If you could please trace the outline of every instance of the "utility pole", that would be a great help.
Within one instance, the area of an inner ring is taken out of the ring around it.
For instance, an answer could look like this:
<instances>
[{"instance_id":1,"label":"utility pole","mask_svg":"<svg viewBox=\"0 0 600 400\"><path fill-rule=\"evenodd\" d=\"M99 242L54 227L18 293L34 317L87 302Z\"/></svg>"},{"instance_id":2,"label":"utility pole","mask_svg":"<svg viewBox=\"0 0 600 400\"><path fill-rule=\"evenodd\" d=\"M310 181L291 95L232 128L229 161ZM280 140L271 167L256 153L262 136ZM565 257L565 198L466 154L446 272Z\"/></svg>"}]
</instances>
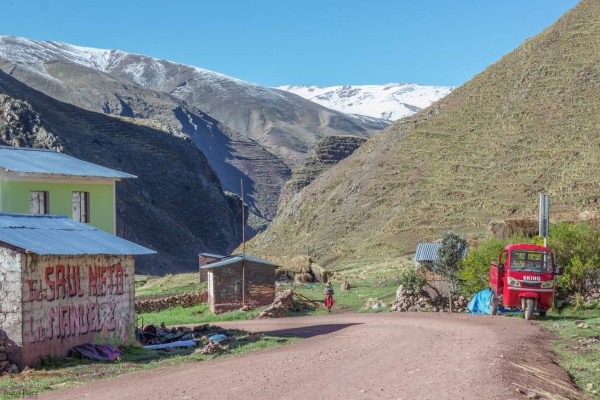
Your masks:
<instances>
[{"instance_id":1,"label":"utility pole","mask_svg":"<svg viewBox=\"0 0 600 400\"><path fill-rule=\"evenodd\" d=\"M539 236L544 237L544 246L547 247L547 240L549 233L549 228L550 206L550 200L549 195L543 194L540 193L539 208Z\"/></svg>"},{"instance_id":2,"label":"utility pole","mask_svg":"<svg viewBox=\"0 0 600 400\"><path fill-rule=\"evenodd\" d=\"M245 277L246 273L245 262L245 212L244 195L243 180L240 178L241 192L242 217L242 276L242 299L243 307L247 306L246 305L245 298Z\"/></svg>"}]
</instances>

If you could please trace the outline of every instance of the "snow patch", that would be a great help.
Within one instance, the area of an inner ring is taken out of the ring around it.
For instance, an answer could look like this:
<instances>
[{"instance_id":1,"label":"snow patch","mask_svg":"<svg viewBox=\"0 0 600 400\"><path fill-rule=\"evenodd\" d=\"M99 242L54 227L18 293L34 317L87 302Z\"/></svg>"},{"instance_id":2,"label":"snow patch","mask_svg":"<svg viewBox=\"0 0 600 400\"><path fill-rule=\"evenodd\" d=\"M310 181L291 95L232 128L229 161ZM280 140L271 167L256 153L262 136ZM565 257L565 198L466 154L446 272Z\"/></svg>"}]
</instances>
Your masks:
<instances>
[{"instance_id":1,"label":"snow patch","mask_svg":"<svg viewBox=\"0 0 600 400\"><path fill-rule=\"evenodd\" d=\"M276 87L278 89L290 92L305 98L328 108L350 114L364 115L374 118L380 118L392 121L411 115L428 106L451 92L454 87L435 86L401 83L391 83L383 85L352 85L330 86L288 85Z\"/></svg>"}]
</instances>

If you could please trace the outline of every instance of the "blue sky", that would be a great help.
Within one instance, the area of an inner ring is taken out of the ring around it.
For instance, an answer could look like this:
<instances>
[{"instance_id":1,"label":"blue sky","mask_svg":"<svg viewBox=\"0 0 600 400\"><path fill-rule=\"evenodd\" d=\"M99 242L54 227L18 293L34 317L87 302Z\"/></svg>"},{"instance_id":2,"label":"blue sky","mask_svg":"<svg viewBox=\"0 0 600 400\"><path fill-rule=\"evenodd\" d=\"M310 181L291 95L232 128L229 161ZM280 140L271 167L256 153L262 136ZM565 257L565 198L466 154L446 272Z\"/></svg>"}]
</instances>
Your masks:
<instances>
[{"instance_id":1,"label":"blue sky","mask_svg":"<svg viewBox=\"0 0 600 400\"><path fill-rule=\"evenodd\" d=\"M98 1L76 0L3 0L0 9L0 34L26 37L39 40L55 40L85 46L123 50L194 65L265 85L298 84L332 85L339 84L379 84L391 82L411 82L423 84L460 85L513 49L551 24L579 1L573 0L239 0L154 1L108 0Z\"/></svg>"}]
</instances>

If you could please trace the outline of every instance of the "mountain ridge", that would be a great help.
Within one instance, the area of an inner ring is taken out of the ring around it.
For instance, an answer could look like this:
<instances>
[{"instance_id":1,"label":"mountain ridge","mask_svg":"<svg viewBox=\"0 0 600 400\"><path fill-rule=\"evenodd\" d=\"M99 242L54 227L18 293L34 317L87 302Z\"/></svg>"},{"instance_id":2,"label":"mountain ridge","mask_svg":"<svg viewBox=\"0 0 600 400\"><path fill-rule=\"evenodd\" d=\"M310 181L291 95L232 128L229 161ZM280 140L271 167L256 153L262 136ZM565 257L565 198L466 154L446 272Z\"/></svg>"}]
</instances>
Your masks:
<instances>
[{"instance_id":1,"label":"mountain ridge","mask_svg":"<svg viewBox=\"0 0 600 400\"><path fill-rule=\"evenodd\" d=\"M36 41L20 37L0 36L0 57L43 71L39 66L47 61L56 60L70 61L137 84L146 88L169 93L194 106L243 135L252 139L266 147L291 167L301 165L308 151L323 136L347 134L369 138L374 132L388 125L388 121L358 118L329 109L287 92L263 86L197 67L116 50L98 49L71 45L67 43Z\"/></svg>"}]
</instances>

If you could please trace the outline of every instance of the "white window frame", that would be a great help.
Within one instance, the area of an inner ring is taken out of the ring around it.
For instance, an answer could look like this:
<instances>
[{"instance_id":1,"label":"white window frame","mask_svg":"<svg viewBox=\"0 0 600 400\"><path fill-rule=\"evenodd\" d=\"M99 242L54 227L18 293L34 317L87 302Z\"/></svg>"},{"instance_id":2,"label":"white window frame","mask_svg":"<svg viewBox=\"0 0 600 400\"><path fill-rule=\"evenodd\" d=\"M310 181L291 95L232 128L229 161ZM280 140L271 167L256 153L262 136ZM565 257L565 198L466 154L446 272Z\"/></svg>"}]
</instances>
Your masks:
<instances>
[{"instance_id":1,"label":"white window frame","mask_svg":"<svg viewBox=\"0 0 600 400\"><path fill-rule=\"evenodd\" d=\"M30 193L30 213L33 214L41 215L45 214L49 214L49 192L45 191L32 190Z\"/></svg>"},{"instance_id":2,"label":"white window frame","mask_svg":"<svg viewBox=\"0 0 600 400\"><path fill-rule=\"evenodd\" d=\"M72 218L76 221L84 223L90 223L90 192L80 191L72 191Z\"/></svg>"}]
</instances>

